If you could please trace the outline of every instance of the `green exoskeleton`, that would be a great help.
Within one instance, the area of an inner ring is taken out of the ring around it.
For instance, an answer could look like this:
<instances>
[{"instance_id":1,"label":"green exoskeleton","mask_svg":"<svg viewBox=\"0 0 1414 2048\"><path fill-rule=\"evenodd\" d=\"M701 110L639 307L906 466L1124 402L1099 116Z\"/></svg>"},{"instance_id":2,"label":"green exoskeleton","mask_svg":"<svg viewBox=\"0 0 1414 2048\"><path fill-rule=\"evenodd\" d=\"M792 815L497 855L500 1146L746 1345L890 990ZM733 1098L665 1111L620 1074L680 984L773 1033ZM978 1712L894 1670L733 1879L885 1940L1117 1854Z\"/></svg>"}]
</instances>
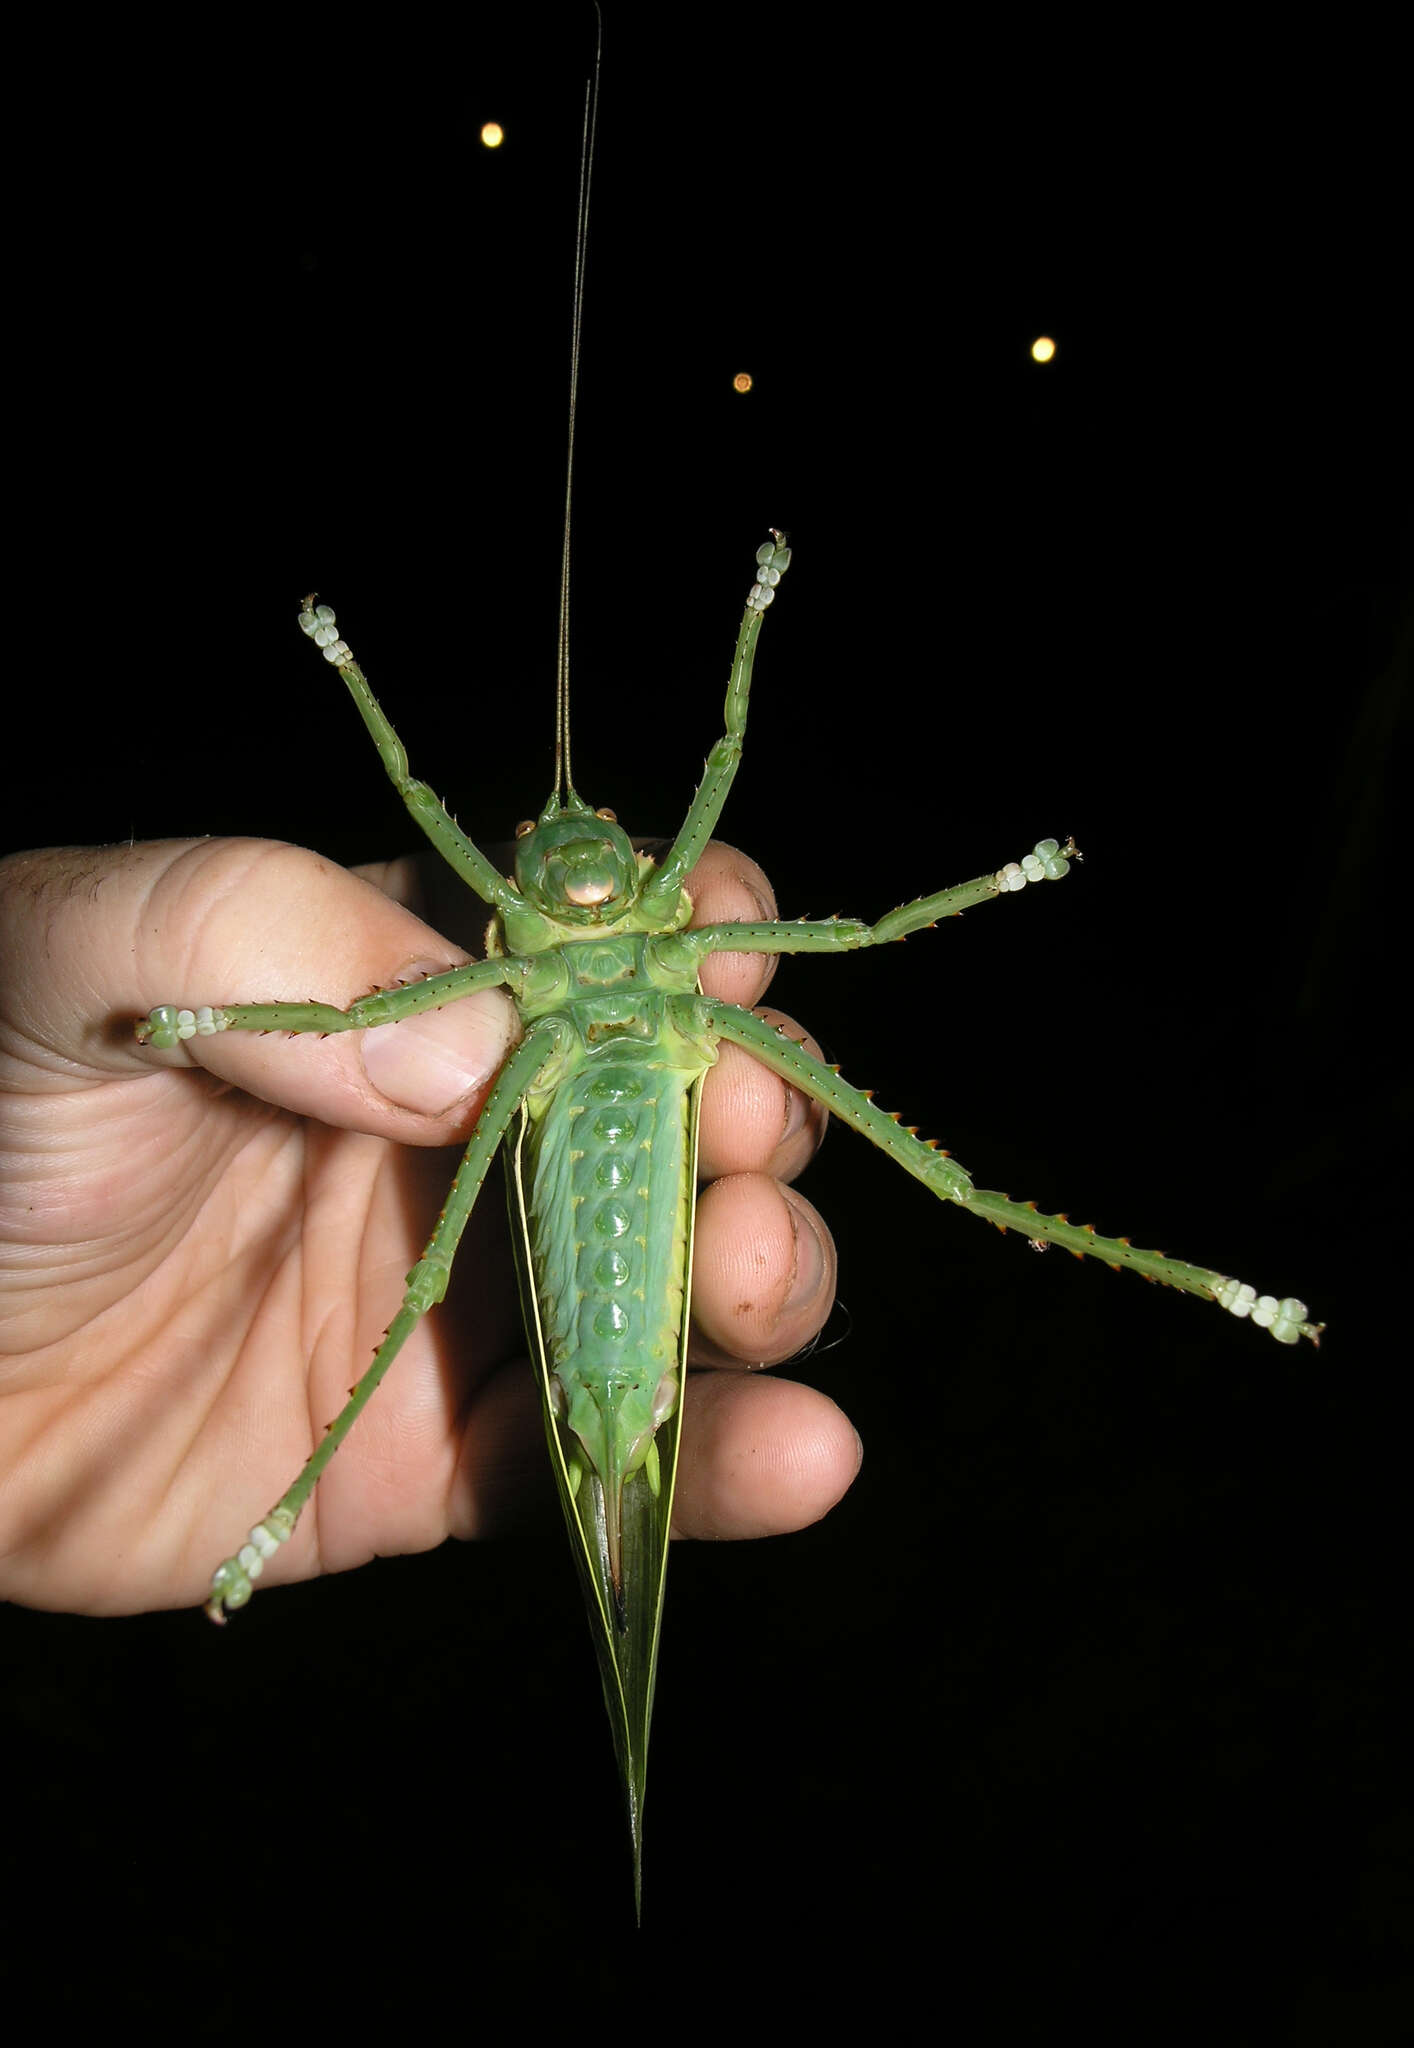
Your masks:
<instances>
[{"instance_id":1,"label":"green exoskeleton","mask_svg":"<svg viewBox=\"0 0 1414 2048\"><path fill-rule=\"evenodd\" d=\"M458 1243L496 1152L504 1148L528 1329L556 1480L587 1599L629 1809L637 1872L649 1729L685 1390L699 1085L723 1043L738 1045L884 1150L934 1194L1042 1246L1053 1243L1211 1300L1290 1344L1320 1336L1302 1301L1273 1298L1216 1271L1178 1262L976 1186L963 1167L750 1011L701 994L698 970L711 952L837 952L893 942L970 908L1066 875L1079 850L1044 838L1024 858L892 910L872 924L846 919L714 924L692 930L685 881L717 824L742 755L752 669L764 616L791 561L783 535L759 547L726 692L725 725L682 826L661 860L635 850L611 812L581 800L569 774L567 691L562 674L557 785L537 819L521 828L512 877L501 874L418 779L327 606L307 600L299 622L342 676L412 817L447 862L492 911L486 959L337 1009L314 1002L153 1009L137 1035L157 1047L224 1030L332 1032L389 1024L488 986L504 987L516 1002L522 1033L495 1083L434 1231L374 1360L296 1481L214 1574L207 1611L215 1621L247 1602L266 1560L290 1535L319 1478L420 1317L443 1298Z\"/></svg>"}]
</instances>

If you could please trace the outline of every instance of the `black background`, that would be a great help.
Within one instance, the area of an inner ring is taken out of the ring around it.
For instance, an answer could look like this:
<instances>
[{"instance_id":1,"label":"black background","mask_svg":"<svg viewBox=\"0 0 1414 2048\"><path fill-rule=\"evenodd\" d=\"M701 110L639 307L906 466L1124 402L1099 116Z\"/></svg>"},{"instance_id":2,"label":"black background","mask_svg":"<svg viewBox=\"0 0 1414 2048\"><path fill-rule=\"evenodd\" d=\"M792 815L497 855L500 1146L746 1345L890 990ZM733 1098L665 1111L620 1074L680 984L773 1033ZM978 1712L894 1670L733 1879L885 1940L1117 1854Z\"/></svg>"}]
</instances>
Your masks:
<instances>
[{"instance_id":1,"label":"black background","mask_svg":"<svg viewBox=\"0 0 1414 2048\"><path fill-rule=\"evenodd\" d=\"M870 958L785 964L772 991L855 1077L947 1144L981 1181L1305 1299L1332 1327L1319 1354L941 1211L852 1137L835 1133L805 1184L840 1241L843 1342L803 1368L855 1418L867 1450L858 1484L829 1521L789 1540L675 1553L655 1738L641 1935L597 1680L549 1488L515 1539L395 1561L261 1601L223 1637L185 1613L105 1622L8 1610L2 1615L11 1878L8 1967L62 2011L139 2009L192 2039L291 2020L284 1975L379 2024L596 2011L630 2025L674 2023L660 1996L752 2019L917 1996L961 2040L1015 2039L1079 2013L1097 2036L1152 2040L1191 2009L1212 2041L1394 2041L1408 2012L1414 1848L1399 1722L1407 1617L1397 1418L1406 1364L1381 1327L1402 1286L1405 1223L1392 1168L1408 1118L1407 1029L1390 988L1405 872L1392 814L1410 666L1409 411L1398 360L1407 276L1381 49L951 36L936 44L711 9L609 7L590 249L577 479L573 616L577 781L638 831L674 829L712 739L753 551L771 525L789 529L796 560L763 637L744 766L723 829L773 873L784 914L868 913L1074 832L1088 858L1072 879ZM10 843L261 832L355 861L407 849L409 828L344 697L293 625L307 589L328 598L421 770L480 838L502 839L548 792L574 207L589 12L566 7L519 34L426 34L416 21L188 54L185 89L63 102L37 157L24 416L37 440L18 559L29 625L12 636Z\"/></svg>"}]
</instances>

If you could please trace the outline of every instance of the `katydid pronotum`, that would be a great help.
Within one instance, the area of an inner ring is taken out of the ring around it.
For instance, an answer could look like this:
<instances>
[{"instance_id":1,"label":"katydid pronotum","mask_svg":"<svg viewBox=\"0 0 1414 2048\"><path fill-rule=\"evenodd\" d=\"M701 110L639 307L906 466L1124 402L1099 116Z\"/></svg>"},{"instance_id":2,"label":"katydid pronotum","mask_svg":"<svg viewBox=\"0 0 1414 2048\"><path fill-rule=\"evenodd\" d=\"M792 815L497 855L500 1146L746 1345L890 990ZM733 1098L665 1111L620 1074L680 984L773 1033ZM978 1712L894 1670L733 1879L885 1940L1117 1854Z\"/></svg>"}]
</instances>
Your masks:
<instances>
[{"instance_id":1,"label":"katydid pronotum","mask_svg":"<svg viewBox=\"0 0 1414 2048\"><path fill-rule=\"evenodd\" d=\"M934 1194L1040 1246L1053 1244L1210 1300L1288 1344L1320 1338L1303 1302L1266 1296L1225 1273L1177 1261L976 1186L962 1166L751 1012L702 995L698 969L711 952L844 952L890 943L975 907L1066 876L1079 849L1052 839L971 881L915 899L869 924L847 918L722 924L691 929L686 879L716 825L741 759L753 663L764 615L791 560L778 531L758 549L727 691L724 728L681 829L661 860L635 850L611 812L583 801L570 778L567 690L562 670L557 785L537 819L521 827L513 877L502 875L408 768L407 757L327 606L306 599L299 623L341 675L410 814L451 867L492 909L486 959L336 1008L315 1001L154 1007L137 1034L158 1049L226 1031L337 1032L386 1025L492 985L513 996L523 1027L474 1132L438 1223L372 1363L295 1482L214 1574L207 1611L215 1621L247 1602L268 1558L288 1539L319 1478L421 1316L443 1298L459 1240L495 1154L504 1146L525 1308L552 1462L588 1605L641 1871L641 1817L670 1520L684 1412L697 1112L701 1081L724 1043L741 1047L886 1152Z\"/></svg>"}]
</instances>

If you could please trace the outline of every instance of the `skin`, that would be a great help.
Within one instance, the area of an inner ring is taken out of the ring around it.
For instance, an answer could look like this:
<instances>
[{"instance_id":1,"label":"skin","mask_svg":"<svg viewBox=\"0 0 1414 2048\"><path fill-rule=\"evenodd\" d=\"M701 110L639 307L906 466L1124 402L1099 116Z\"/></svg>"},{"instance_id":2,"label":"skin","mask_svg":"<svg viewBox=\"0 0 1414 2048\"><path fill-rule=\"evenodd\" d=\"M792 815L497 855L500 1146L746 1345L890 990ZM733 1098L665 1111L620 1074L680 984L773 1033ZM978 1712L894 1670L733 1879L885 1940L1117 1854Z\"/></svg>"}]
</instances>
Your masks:
<instances>
[{"instance_id":1,"label":"skin","mask_svg":"<svg viewBox=\"0 0 1414 2048\"><path fill-rule=\"evenodd\" d=\"M156 1003L313 996L343 1006L371 988L458 964L476 951L485 914L436 862L406 860L352 873L306 851L265 840L198 840L14 855L0 872L0 1596L38 1607L104 1615L202 1602L214 1567L282 1493L367 1365L439 1210L448 1182L516 1027L508 999L493 990L411 1023L326 1038L226 1034L162 1053L134 1042L131 1024ZM824 1113L729 1046L705 1085L694 1289L693 1365L674 1533L718 1540L781 1533L819 1519L858 1471L860 1441L839 1408L814 1389L750 1370L791 1357L824 1323L834 1294L834 1247L817 1213L790 1188L823 1136ZM519 1320L500 1189L488 1182L464 1238L448 1300L421 1323L336 1458L263 1587L483 1533L549 1498L541 1424ZM714 843L690 880L697 924L777 914L768 883L753 861ZM707 992L758 1006L775 961L722 954L706 964Z\"/></svg>"}]
</instances>

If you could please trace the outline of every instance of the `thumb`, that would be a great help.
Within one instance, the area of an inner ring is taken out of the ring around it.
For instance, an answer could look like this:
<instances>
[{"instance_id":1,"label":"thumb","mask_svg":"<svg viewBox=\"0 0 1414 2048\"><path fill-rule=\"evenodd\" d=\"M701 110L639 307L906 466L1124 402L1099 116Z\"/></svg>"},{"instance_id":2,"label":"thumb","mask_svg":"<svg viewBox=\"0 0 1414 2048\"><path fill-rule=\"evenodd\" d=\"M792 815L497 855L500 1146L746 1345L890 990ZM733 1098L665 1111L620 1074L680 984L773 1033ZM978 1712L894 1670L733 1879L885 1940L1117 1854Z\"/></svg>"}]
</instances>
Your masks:
<instances>
[{"instance_id":1,"label":"thumb","mask_svg":"<svg viewBox=\"0 0 1414 2048\"><path fill-rule=\"evenodd\" d=\"M107 1076L196 1065L254 1096L329 1124L415 1144L454 1143L468 1134L517 1031L514 1006L499 989L479 992L399 1024L329 1035L224 1031L164 1052L136 1044L133 1022L162 1002L186 1007L315 1000L343 1009L363 994L464 964L466 954L367 882L309 851L269 841L204 839L101 849L67 849L21 857L34 866L26 889L8 890L11 972L28 991L29 1029L53 1051ZM38 915L23 918L26 899Z\"/></svg>"}]
</instances>

